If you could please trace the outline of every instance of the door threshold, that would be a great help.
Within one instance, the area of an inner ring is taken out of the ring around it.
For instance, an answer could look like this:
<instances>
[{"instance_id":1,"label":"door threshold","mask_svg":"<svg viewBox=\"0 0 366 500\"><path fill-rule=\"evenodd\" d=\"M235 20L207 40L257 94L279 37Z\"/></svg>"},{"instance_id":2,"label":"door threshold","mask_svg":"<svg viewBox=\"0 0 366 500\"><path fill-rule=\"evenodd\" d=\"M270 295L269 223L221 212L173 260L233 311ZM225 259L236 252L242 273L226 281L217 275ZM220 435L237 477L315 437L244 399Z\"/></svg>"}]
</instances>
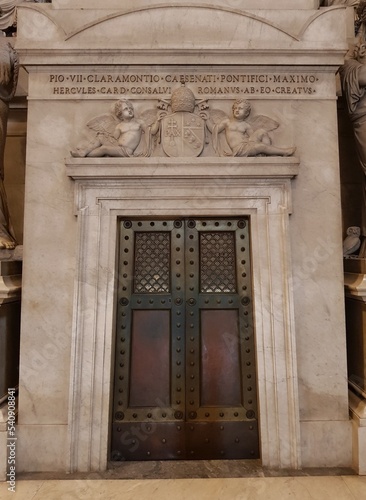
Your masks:
<instances>
[{"instance_id":1,"label":"door threshold","mask_svg":"<svg viewBox=\"0 0 366 500\"><path fill-rule=\"evenodd\" d=\"M253 460L200 460L178 461L162 461L108 462L108 470L101 472L78 472L71 474L56 472L44 472L20 473L18 479L23 480L153 480L176 479L230 479L235 478L278 477L321 476L342 476L357 475L353 469L349 468L306 468L298 470L282 469L277 470L263 467L259 459Z\"/></svg>"},{"instance_id":2,"label":"door threshold","mask_svg":"<svg viewBox=\"0 0 366 500\"><path fill-rule=\"evenodd\" d=\"M108 465L108 474L114 478L119 479L176 479L209 478L229 478L252 477L264 477L263 467L260 460L256 459L240 460L232 459L230 460L174 460L152 461L136 461L110 462Z\"/></svg>"}]
</instances>

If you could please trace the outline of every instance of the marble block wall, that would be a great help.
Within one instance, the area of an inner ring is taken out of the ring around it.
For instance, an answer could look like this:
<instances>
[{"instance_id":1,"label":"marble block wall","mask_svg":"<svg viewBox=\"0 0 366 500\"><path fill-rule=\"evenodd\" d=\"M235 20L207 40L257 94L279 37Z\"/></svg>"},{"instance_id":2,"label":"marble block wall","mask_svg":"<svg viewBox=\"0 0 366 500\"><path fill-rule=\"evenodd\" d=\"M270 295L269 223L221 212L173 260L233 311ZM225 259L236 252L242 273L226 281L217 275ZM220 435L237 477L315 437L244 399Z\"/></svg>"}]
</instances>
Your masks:
<instances>
[{"instance_id":1,"label":"marble block wall","mask_svg":"<svg viewBox=\"0 0 366 500\"><path fill-rule=\"evenodd\" d=\"M291 194L283 221L289 229L289 241L280 241L273 254L284 253L291 247L291 279L284 299L296 344L287 343L288 358L295 362L294 415L292 422L299 430L300 456L291 464L316 467L349 466L352 462L352 435L348 412L342 257L342 236L338 155L335 73L345 54L347 13L343 8L319 8L319 2L310 0L281 0L276 8L265 1L233 3L224 8L214 0L209 7L198 2L173 2L158 6L153 1L126 2L122 10L114 0L104 2L56 0L51 4L19 6L17 50L29 73L29 92L23 281L24 285L21 348L18 442L19 468L24 471L70 471L70 426L75 416L70 410L74 396L70 376L78 340L73 334L79 305L77 273L85 264L77 261L79 245L82 240L82 213L75 210L83 200L74 200L76 182L66 175L65 165L70 152L85 135L85 125L93 117L108 112L111 104L122 95L132 99L137 114L156 104L156 99L139 93L130 86L106 84L118 75L141 74L178 77L168 89L179 87L179 74L248 75L237 91L250 99L255 113L269 116L281 123L273 138L277 146L295 146L300 165L299 173L291 183ZM229 114L232 104L237 97L231 87L222 94L195 83L191 86L197 97L208 99L211 106ZM201 156L216 156L209 145ZM92 460L94 471L104 466ZM157 97L169 97L160 89ZM271 184L270 166L267 183Z\"/></svg>"}]
</instances>

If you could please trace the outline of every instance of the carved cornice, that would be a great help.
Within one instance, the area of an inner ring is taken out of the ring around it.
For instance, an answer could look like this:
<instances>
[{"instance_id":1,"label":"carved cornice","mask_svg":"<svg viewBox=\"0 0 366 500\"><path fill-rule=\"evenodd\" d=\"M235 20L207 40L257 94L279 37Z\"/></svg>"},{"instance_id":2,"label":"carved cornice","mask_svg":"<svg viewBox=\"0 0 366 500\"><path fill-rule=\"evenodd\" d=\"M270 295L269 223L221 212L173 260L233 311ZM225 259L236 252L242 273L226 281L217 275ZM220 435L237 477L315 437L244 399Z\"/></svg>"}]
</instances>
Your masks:
<instances>
[{"instance_id":1,"label":"carved cornice","mask_svg":"<svg viewBox=\"0 0 366 500\"><path fill-rule=\"evenodd\" d=\"M340 64L347 49L345 38L346 12L341 6L313 10L295 11L266 10L262 11L245 11L241 9L202 3L183 2L177 6L165 3L118 10L89 10L85 12L81 9L65 10L52 9L52 5L25 4L19 7L19 21L17 47L25 64L48 64L56 54L60 64L97 64L102 54L104 63L119 64L134 64L139 55L138 63L163 63L172 58L178 63L184 63L188 57L195 63L224 64L227 56L231 57L231 64L258 64L258 55L263 59L263 64L289 64L289 56L304 59L303 64L311 64L315 56L318 63ZM145 28L146 13L167 23L159 32L159 40L150 43L149 32L156 23L152 20ZM192 17L192 22L182 23L178 31L169 25L177 19ZM229 41L223 49L219 38ZM217 35L215 23L220 22L218 28L223 30ZM323 39L319 33L327 31L327 38ZM104 25L106 30L111 36L106 37L103 31ZM140 39L137 31L145 34ZM187 8L193 11L188 17ZM131 39L127 35L131 30ZM164 21L169 11L168 20ZM227 38L229 34L234 38Z\"/></svg>"},{"instance_id":2,"label":"carved cornice","mask_svg":"<svg viewBox=\"0 0 366 500\"><path fill-rule=\"evenodd\" d=\"M298 65L308 65L315 64L338 68L344 62L345 49L262 49L258 48L248 49L213 49L203 52L199 49L150 49L146 50L136 49L90 49L83 51L75 48L53 49L42 49L34 48L30 49L17 47L17 51L20 55L22 64L27 65L51 65L55 64L62 65L76 64L85 65L91 64L96 65L99 60L101 65L134 64L169 64L173 59L175 64L186 64L188 58L190 64L235 65L259 65L259 60L261 65L291 65L296 61Z\"/></svg>"},{"instance_id":3,"label":"carved cornice","mask_svg":"<svg viewBox=\"0 0 366 500\"><path fill-rule=\"evenodd\" d=\"M239 158L209 158L204 157L195 159L179 158L68 158L66 162L66 174L75 180L99 179L150 178L170 178L189 179L200 178L204 179L217 178L233 179L238 178L269 180L267 179L291 179L298 175L300 162L298 158L290 157L286 158L274 157Z\"/></svg>"}]
</instances>

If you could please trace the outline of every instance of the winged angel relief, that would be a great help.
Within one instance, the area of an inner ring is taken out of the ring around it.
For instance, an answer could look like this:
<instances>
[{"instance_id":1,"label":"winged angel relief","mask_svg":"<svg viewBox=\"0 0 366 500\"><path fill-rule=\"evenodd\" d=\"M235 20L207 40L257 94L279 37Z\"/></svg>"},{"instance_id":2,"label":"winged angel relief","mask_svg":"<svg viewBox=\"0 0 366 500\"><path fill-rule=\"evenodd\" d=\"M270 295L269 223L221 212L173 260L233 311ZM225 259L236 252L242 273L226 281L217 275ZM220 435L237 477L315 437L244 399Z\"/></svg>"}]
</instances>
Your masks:
<instances>
[{"instance_id":1,"label":"winged angel relief","mask_svg":"<svg viewBox=\"0 0 366 500\"><path fill-rule=\"evenodd\" d=\"M80 143L75 149L71 151L71 155L75 157L105 157L103 156L116 157L150 156L152 151L152 137L158 132L160 127L158 118L155 110L146 110L143 114L142 119L135 119L134 110L132 103L124 98L112 104L111 113L101 115L91 120L87 123L87 127L96 133L96 137L92 141ZM146 137L144 150L139 154L135 153L141 141L143 133Z\"/></svg>"},{"instance_id":2,"label":"winged angel relief","mask_svg":"<svg viewBox=\"0 0 366 500\"><path fill-rule=\"evenodd\" d=\"M291 156L295 151L295 147L283 148L277 147L272 144L270 133L279 127L279 123L264 115L251 116L251 106L248 100L236 100L232 107L232 117L228 117L222 110L209 110L207 100L197 103L193 92L183 85L172 93L171 100L158 102L159 111L150 108L142 112L139 119L135 117L133 105L129 100L121 99L113 104L110 113L99 116L89 121L86 126L96 134L93 140L80 143L71 153L73 157L114 157L151 156L156 143L161 143L164 153L171 157L189 157L200 156L209 141L206 131L211 132L213 149L218 156L250 157L263 155L268 156ZM197 104L201 113L194 113ZM141 141L144 134L146 141ZM170 105L171 112L166 111Z\"/></svg>"},{"instance_id":3,"label":"winged angel relief","mask_svg":"<svg viewBox=\"0 0 366 500\"><path fill-rule=\"evenodd\" d=\"M249 118L251 111L251 106L249 101L240 99L234 102L232 109L232 117L228 117L222 110L212 110L210 113L210 118L207 122L207 126L212 134L212 141L215 152L220 156L251 157L260 155L271 156L290 156L294 154L296 148L280 148L272 145L272 141L269 133L279 127L279 123L272 119L263 115L259 115ZM229 145L229 150L225 148Z\"/></svg>"}]
</instances>

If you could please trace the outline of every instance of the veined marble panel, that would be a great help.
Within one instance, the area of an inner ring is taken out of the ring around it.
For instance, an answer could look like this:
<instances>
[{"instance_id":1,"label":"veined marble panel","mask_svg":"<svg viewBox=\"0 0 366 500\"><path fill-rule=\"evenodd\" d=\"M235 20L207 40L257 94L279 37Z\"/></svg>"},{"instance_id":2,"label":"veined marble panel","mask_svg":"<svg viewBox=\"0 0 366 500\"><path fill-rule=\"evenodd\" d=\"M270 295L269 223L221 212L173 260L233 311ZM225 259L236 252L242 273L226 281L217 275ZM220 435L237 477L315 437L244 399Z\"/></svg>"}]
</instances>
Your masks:
<instances>
[{"instance_id":1,"label":"veined marble panel","mask_svg":"<svg viewBox=\"0 0 366 500\"><path fill-rule=\"evenodd\" d=\"M301 422L301 435L302 461L303 467L336 467L341 466L343 467L352 466L352 441L351 437L352 427L352 421L317 421Z\"/></svg>"},{"instance_id":2,"label":"veined marble panel","mask_svg":"<svg viewBox=\"0 0 366 500\"><path fill-rule=\"evenodd\" d=\"M45 472L49 471L60 472L67 470L67 462L68 458L67 445L67 425L19 425L17 428L17 472L29 471L36 472ZM36 442L38 453L34 448Z\"/></svg>"}]
</instances>

